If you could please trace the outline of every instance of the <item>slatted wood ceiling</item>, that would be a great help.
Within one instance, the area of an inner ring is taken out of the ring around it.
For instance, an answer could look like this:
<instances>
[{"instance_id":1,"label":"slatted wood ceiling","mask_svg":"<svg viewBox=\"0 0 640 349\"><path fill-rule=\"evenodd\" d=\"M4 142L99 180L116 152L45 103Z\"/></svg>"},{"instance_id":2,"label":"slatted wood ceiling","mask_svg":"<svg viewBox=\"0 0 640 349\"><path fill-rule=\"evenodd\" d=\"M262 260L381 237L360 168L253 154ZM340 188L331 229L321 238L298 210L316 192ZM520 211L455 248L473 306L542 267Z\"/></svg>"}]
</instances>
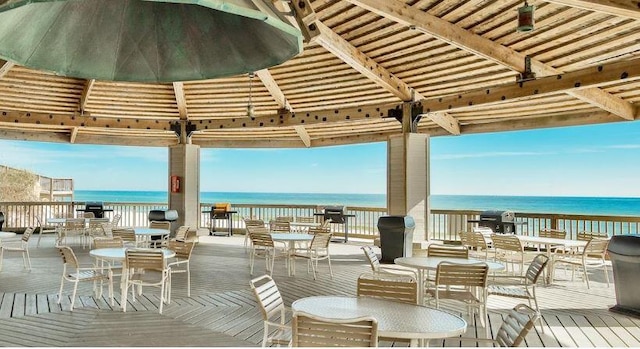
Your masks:
<instances>
[{"instance_id":1,"label":"slatted wood ceiling","mask_svg":"<svg viewBox=\"0 0 640 349\"><path fill-rule=\"evenodd\" d=\"M469 100L466 107L431 109L442 98L456 96L465 101L466 92L484 89L489 97L501 85L517 91L516 79L524 68L524 56L529 55L538 78L577 71L601 65L605 71L615 62L628 62L628 66L640 66L640 8L637 1L589 0L571 0L529 1L535 7L535 30L527 33L516 32L517 10L524 3L519 0L497 1L475 0L311 0L322 34L304 47L303 53L284 64L257 73L251 88L255 119L246 117L250 79L245 75L211 80L158 84L131 83L85 80L64 77L0 61L0 138L78 143L165 146L179 143L179 139L170 129L171 122L192 122L196 127L190 142L206 147L303 147L383 141L390 135L402 132L400 121L387 117L389 109L400 107L403 102L419 102L425 112L431 110L438 113L423 115L417 130L434 136L524 129L634 120L637 116L640 94L638 74L630 72L625 76L576 80L576 88L557 88L554 83L548 84L551 92L492 103L479 99ZM619 70L627 74L627 65Z\"/></svg>"}]
</instances>

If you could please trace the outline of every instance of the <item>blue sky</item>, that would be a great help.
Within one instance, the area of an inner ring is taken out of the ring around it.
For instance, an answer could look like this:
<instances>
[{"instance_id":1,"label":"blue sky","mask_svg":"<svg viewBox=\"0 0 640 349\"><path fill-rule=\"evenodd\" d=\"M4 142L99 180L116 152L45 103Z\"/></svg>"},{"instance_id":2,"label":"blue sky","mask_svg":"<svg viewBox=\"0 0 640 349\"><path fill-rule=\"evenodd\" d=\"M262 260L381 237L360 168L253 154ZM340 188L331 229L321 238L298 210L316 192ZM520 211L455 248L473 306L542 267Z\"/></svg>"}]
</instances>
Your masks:
<instances>
[{"instance_id":1,"label":"blue sky","mask_svg":"<svg viewBox=\"0 0 640 349\"><path fill-rule=\"evenodd\" d=\"M431 139L431 194L581 196L611 196L640 197L640 122L622 122L610 124L459 136L435 137ZM303 149L217 149L203 148L201 155L201 187L203 191L373 193L386 193L386 143L369 144ZM28 170L49 177L74 179L77 190L167 190L167 148L157 148L64 144L0 140L0 164Z\"/></svg>"}]
</instances>

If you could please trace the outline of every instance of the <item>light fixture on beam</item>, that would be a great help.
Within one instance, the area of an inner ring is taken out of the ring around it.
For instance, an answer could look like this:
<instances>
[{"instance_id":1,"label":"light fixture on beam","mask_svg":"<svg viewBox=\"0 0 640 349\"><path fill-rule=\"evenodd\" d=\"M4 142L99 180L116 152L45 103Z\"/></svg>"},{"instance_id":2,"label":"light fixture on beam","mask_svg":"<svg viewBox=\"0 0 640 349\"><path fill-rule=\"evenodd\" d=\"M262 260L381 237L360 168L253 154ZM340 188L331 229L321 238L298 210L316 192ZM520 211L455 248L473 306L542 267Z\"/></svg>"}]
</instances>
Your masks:
<instances>
[{"instance_id":1,"label":"light fixture on beam","mask_svg":"<svg viewBox=\"0 0 640 349\"><path fill-rule=\"evenodd\" d=\"M526 0L525 0L524 5L518 9L518 21L517 32L529 32L534 30L534 12L535 6L528 4Z\"/></svg>"}]
</instances>

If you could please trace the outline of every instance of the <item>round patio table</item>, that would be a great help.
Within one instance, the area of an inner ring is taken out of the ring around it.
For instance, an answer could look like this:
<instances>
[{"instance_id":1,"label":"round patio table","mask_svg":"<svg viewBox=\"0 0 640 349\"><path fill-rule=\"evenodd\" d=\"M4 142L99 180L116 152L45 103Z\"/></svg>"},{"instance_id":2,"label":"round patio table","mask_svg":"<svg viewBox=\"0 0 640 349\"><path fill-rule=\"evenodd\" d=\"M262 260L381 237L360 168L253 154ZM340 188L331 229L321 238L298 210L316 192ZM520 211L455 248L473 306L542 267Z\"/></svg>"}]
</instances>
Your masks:
<instances>
[{"instance_id":1,"label":"round patio table","mask_svg":"<svg viewBox=\"0 0 640 349\"><path fill-rule=\"evenodd\" d=\"M309 234L303 233L271 233L272 240L275 241L283 242L287 245L288 251L288 261L287 265L288 275L291 276L291 267L293 255L295 254L295 242L308 242L312 240L314 236Z\"/></svg>"},{"instance_id":2,"label":"round patio table","mask_svg":"<svg viewBox=\"0 0 640 349\"><path fill-rule=\"evenodd\" d=\"M347 319L365 316L373 316L378 322L378 335L382 337L402 338L411 340L411 343L414 347L418 340L426 340L452 337L462 335L467 330L467 323L463 318L443 310L417 305L392 301L369 297L327 296L313 296L294 301L291 307L294 314L301 312L322 317L336 319Z\"/></svg>"},{"instance_id":3,"label":"round patio table","mask_svg":"<svg viewBox=\"0 0 640 349\"><path fill-rule=\"evenodd\" d=\"M401 257L395 259L394 263L399 265L417 269L419 282L418 283L418 293L419 299L423 299L425 292L424 288L425 272L431 270L437 270L438 263L445 262L449 262L459 264L470 264L487 263L490 272L501 271L506 268L503 264L495 262L469 258L436 257Z\"/></svg>"}]
</instances>

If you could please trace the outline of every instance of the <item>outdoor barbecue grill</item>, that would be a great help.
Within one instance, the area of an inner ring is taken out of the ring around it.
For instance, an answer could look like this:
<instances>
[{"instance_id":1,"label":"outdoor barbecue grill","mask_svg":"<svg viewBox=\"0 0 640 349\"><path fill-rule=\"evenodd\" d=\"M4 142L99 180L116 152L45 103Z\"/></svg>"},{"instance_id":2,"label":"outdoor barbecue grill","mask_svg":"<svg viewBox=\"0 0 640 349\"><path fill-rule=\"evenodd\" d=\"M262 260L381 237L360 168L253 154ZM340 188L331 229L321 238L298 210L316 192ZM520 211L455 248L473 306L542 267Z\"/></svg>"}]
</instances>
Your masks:
<instances>
[{"instance_id":1,"label":"outdoor barbecue grill","mask_svg":"<svg viewBox=\"0 0 640 349\"><path fill-rule=\"evenodd\" d=\"M211 229L210 231L210 235L223 235L232 236L232 214L238 212L231 210L231 203L214 203L211 209L210 214L210 225ZM227 220L228 231L224 232L216 233L217 220Z\"/></svg>"},{"instance_id":2,"label":"outdoor barbecue grill","mask_svg":"<svg viewBox=\"0 0 640 349\"><path fill-rule=\"evenodd\" d=\"M335 239L331 241L348 242L348 230L347 217L355 217L355 215L345 214L345 206L324 206L323 212L313 214L319 216L323 216L324 220L330 219L332 224L344 224L344 240L340 239Z\"/></svg>"},{"instance_id":3,"label":"outdoor barbecue grill","mask_svg":"<svg viewBox=\"0 0 640 349\"><path fill-rule=\"evenodd\" d=\"M331 219L331 223L341 224L345 224L344 206L325 206L323 214L325 220Z\"/></svg>"},{"instance_id":4,"label":"outdoor barbecue grill","mask_svg":"<svg viewBox=\"0 0 640 349\"><path fill-rule=\"evenodd\" d=\"M468 222L477 222L479 227L486 227L491 229L494 233L511 234L515 233L515 215L513 211L486 210L480 213L480 218L477 220L468 220Z\"/></svg>"},{"instance_id":5,"label":"outdoor barbecue grill","mask_svg":"<svg viewBox=\"0 0 640 349\"><path fill-rule=\"evenodd\" d=\"M103 203L104 202L98 201L94 202L86 202L85 204L85 208L83 209L78 209L75 211L86 212L84 213L89 212L93 213L95 218L104 218L104 212L111 212L114 210L112 209L105 209Z\"/></svg>"}]
</instances>

